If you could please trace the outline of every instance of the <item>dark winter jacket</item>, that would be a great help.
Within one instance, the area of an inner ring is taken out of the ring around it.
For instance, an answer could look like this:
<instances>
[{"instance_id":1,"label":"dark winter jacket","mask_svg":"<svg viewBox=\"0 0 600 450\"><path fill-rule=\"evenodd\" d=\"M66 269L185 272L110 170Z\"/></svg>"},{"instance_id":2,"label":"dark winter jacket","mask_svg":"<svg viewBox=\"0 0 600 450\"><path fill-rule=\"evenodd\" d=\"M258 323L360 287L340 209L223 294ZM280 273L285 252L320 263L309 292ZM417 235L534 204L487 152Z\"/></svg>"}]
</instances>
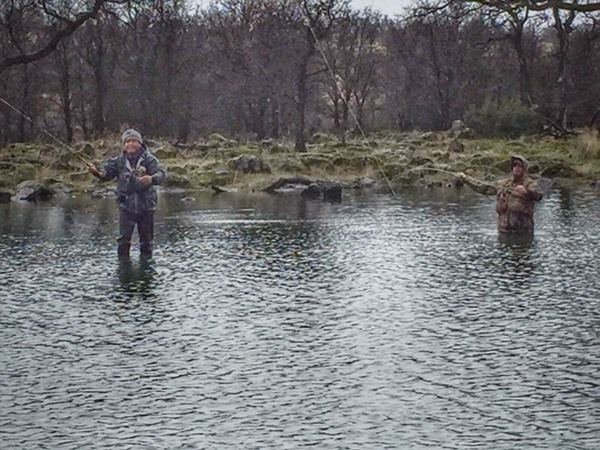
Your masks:
<instances>
[{"instance_id":1,"label":"dark winter jacket","mask_svg":"<svg viewBox=\"0 0 600 450\"><path fill-rule=\"evenodd\" d=\"M158 160L147 148L143 143L140 156L132 163L125 152L118 156L109 159L103 166L103 176L100 178L105 181L117 178L116 196L119 208L130 213L137 214L155 210L157 203L157 194L155 186L162 184L165 179L166 175ZM152 176L152 184L147 186L142 185L138 180L142 175L148 175Z\"/></svg>"}]
</instances>

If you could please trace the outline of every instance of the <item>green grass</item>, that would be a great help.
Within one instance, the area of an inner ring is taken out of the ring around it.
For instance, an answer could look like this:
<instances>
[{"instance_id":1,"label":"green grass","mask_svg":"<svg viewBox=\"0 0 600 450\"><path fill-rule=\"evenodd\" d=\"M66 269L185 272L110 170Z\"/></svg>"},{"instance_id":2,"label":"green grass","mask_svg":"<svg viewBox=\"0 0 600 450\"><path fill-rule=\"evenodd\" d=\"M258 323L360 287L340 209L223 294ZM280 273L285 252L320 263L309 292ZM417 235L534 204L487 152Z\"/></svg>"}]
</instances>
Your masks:
<instances>
[{"instance_id":1,"label":"green grass","mask_svg":"<svg viewBox=\"0 0 600 450\"><path fill-rule=\"evenodd\" d=\"M211 185L231 184L241 189L260 189L285 176L303 176L316 179L348 182L365 177L374 178L385 184L382 172L398 186L418 183L443 176L439 173L419 169L425 167L436 167L444 170L465 172L483 179L493 179L509 173L508 161L512 154L521 154L530 160L533 169L564 174L579 182L600 176L600 137L593 130L584 130L577 135L564 140L550 137L529 136L518 140L498 139L461 139L465 150L453 153L448 147L452 139L446 132L417 132L404 133L382 132L364 138L352 138L343 143L333 136L320 136L316 143L310 144L307 153L295 153L290 142L276 141L264 146L259 143L237 143L226 138L192 143L186 148L178 150L165 141L152 140L152 144L166 156L161 162L174 177L188 178L190 189L209 189ZM12 144L1 151L4 173L15 173L10 179L5 178L3 184L8 185L24 178L41 179L50 172L77 190L87 188L93 181L92 177L76 182L68 175L78 170L85 171L85 166L75 158L68 165L56 158L60 149L47 144L28 144ZM274 171L270 174L241 174L231 170L229 160L243 154L253 154L266 161ZM96 142L74 144L74 148L85 149L86 157L92 160L101 161L121 150L118 144L112 145L113 139L104 139ZM7 164L14 164L13 170L7 170ZM35 158L36 165L27 164Z\"/></svg>"}]
</instances>

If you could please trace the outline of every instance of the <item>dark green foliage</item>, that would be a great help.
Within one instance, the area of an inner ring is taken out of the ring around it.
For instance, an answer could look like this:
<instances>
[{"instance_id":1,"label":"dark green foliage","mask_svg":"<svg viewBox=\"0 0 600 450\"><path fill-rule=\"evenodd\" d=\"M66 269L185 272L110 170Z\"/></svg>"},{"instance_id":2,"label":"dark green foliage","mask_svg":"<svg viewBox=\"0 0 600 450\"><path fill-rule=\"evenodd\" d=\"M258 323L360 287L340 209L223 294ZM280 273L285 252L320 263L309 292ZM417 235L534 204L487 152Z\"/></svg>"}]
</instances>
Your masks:
<instances>
[{"instance_id":1,"label":"dark green foliage","mask_svg":"<svg viewBox=\"0 0 600 450\"><path fill-rule=\"evenodd\" d=\"M530 107L523 104L518 98L505 98L498 101L494 101L488 98L484 102L479 108L472 108L466 113L465 118L466 123L479 135L485 137L493 137L516 138L522 135L542 132L543 118Z\"/></svg>"}]
</instances>

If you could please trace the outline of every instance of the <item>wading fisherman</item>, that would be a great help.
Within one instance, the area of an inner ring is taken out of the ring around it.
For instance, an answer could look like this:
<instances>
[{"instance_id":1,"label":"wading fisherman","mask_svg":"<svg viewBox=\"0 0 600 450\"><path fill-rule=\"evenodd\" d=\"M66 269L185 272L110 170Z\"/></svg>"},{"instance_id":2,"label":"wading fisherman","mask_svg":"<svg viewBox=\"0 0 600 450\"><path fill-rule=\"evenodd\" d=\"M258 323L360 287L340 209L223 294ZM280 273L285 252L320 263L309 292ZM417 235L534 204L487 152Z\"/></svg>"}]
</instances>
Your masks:
<instances>
[{"instance_id":1,"label":"wading fisherman","mask_svg":"<svg viewBox=\"0 0 600 450\"><path fill-rule=\"evenodd\" d=\"M464 183L479 193L488 194L495 194L497 198L496 206L498 231L503 234L533 234L534 224L533 214L534 210L534 203L542 199L543 194L537 182L528 175L528 160L521 155L515 155L510 158L512 177L500 180L493 185L480 181L461 173L460 178Z\"/></svg>"},{"instance_id":2,"label":"wading fisherman","mask_svg":"<svg viewBox=\"0 0 600 450\"><path fill-rule=\"evenodd\" d=\"M111 158L105 162L100 171L93 163L88 166L89 172L104 182L117 178L116 199L120 212L119 224L120 234L117 240L118 244L118 255L124 257L129 256L132 235L136 224L139 232L141 256L152 256L154 228L154 213L157 203L157 195L155 185L162 184L166 176L157 158L150 153L139 132L133 129L128 129L122 134L121 141L124 149L122 154Z\"/></svg>"}]
</instances>

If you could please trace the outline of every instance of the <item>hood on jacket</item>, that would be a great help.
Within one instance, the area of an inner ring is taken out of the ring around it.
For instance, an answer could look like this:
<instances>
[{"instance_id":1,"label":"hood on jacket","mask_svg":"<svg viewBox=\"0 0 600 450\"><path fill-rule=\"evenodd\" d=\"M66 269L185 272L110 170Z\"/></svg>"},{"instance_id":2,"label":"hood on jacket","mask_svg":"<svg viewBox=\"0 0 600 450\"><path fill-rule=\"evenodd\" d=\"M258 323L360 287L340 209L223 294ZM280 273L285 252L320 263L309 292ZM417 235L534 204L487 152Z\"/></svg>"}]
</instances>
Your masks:
<instances>
[{"instance_id":1,"label":"hood on jacket","mask_svg":"<svg viewBox=\"0 0 600 450\"><path fill-rule=\"evenodd\" d=\"M510 159L510 164L511 170L515 161L516 161L520 162L523 167L524 171L528 171L529 164L528 160L524 157L520 155L512 155Z\"/></svg>"}]
</instances>

